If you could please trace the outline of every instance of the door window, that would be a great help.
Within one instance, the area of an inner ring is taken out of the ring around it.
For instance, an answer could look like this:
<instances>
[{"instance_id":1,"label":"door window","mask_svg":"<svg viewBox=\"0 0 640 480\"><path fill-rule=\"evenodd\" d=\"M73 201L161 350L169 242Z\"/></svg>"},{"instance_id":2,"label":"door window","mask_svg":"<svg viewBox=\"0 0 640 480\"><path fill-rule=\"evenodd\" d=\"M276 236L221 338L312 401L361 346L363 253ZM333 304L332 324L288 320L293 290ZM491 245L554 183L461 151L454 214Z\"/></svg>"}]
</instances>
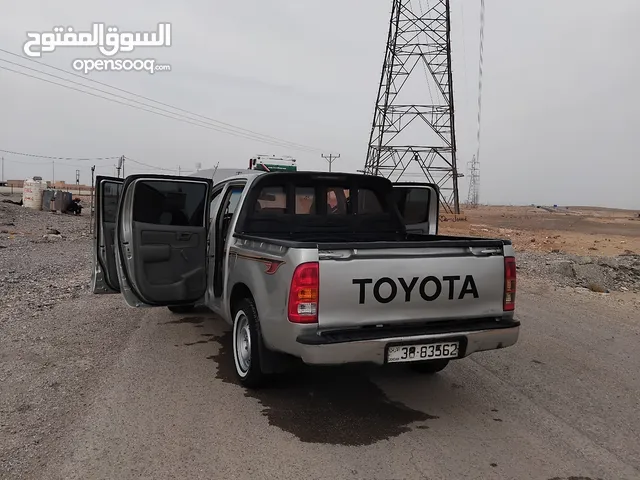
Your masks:
<instances>
[{"instance_id":1,"label":"door window","mask_svg":"<svg viewBox=\"0 0 640 480\"><path fill-rule=\"evenodd\" d=\"M133 221L142 223L172 226L205 226L205 203L207 196L206 192L207 186L202 183L198 183L155 181L144 181L138 183L134 194Z\"/></svg>"}]
</instances>

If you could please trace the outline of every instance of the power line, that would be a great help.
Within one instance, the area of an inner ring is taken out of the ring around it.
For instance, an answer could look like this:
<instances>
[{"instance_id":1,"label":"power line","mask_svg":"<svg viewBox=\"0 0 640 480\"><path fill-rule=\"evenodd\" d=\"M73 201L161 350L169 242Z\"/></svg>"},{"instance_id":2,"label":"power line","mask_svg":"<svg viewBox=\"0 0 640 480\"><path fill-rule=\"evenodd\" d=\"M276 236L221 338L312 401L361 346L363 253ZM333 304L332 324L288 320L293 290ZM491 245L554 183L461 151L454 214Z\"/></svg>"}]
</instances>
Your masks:
<instances>
[{"instance_id":1,"label":"power line","mask_svg":"<svg viewBox=\"0 0 640 480\"><path fill-rule=\"evenodd\" d=\"M0 52L2 52L19 58L25 60L25 59L33 62L78 78L116 90L145 100L196 116L218 124L248 133L256 135L279 142L316 151L320 151L320 149L311 146L289 141L240 127L224 122L171 105L130 91L113 86L109 84L85 77L76 73L71 72L31 58L27 58L12 52L0 48Z\"/></svg>"},{"instance_id":2,"label":"power line","mask_svg":"<svg viewBox=\"0 0 640 480\"><path fill-rule=\"evenodd\" d=\"M123 157L128 161L129 161L144 167L150 168L161 171L174 172L178 172L178 169L173 169L155 166L133 159L127 156Z\"/></svg>"},{"instance_id":3,"label":"power line","mask_svg":"<svg viewBox=\"0 0 640 480\"><path fill-rule=\"evenodd\" d=\"M27 153L12 151L8 150L0 149L0 152L10 154L23 156L37 158L42 158L54 160L62 160L85 161L91 161L110 160L120 158L116 156L104 157L66 157L46 156Z\"/></svg>"},{"instance_id":4,"label":"power line","mask_svg":"<svg viewBox=\"0 0 640 480\"><path fill-rule=\"evenodd\" d=\"M30 162L5 159L5 161L10 163L24 166L25 165L35 166L50 165L55 161L59 165L74 167L78 167L81 163L69 163L61 162L56 160L52 160L41 162ZM85 162L85 168L88 168L88 166Z\"/></svg>"},{"instance_id":5,"label":"power line","mask_svg":"<svg viewBox=\"0 0 640 480\"><path fill-rule=\"evenodd\" d=\"M207 120L206 122L188 117L189 119L209 124L211 129L237 136L274 145L300 150L318 152L323 150L314 147L282 139L240 127L199 114L162 102L92 79L86 78L82 76L48 64L31 59L26 59L28 60L47 67L64 73L67 75L75 76L94 83L161 105ZM185 118L185 115L179 114L132 99L77 82L13 62L1 58L0 61L14 65L74 84L120 98L175 115L179 115ZM6 50L0 49L1 52L23 59L21 56ZM31 77L44 81L47 80L36 77ZM17 73L22 73L8 69L4 69ZM89 92L80 91L84 94ZM54 82L48 82L58 85ZM152 111L149 113L158 113Z\"/></svg>"},{"instance_id":6,"label":"power line","mask_svg":"<svg viewBox=\"0 0 640 480\"><path fill-rule=\"evenodd\" d=\"M61 162L57 160L78 161L92 161L99 162L117 160L122 158L123 163L125 159L141 166L156 170L170 172L176 172L180 171L184 173L191 173L194 171L186 170L182 170L181 168L175 169L160 167L139 161L126 156L92 157L72 157L50 156L0 149L0 152L15 155L23 156L33 158L38 158L47 159L47 161L41 162L27 162L14 160L4 159L5 162L14 163L22 165L51 165L55 160L57 165L71 166L75 167L78 164L74 164ZM100 168L111 168L113 165L99 165Z\"/></svg>"},{"instance_id":7,"label":"power line","mask_svg":"<svg viewBox=\"0 0 640 480\"><path fill-rule=\"evenodd\" d=\"M46 82L55 85L109 101L115 103L119 104L171 119L203 128L229 134L238 137L282 147L293 148L291 147L273 142L261 140L247 135L234 132L227 132L222 130L218 127L214 127L210 125L196 122L202 122L198 120L191 121L184 118L176 117L159 112L140 107L107 97L102 96L91 92L82 90L74 87L42 78L23 72L0 66L0 69ZM151 108L159 108L155 107L151 106ZM40 72L45 74L47 72Z\"/></svg>"},{"instance_id":8,"label":"power line","mask_svg":"<svg viewBox=\"0 0 640 480\"><path fill-rule=\"evenodd\" d=\"M189 120L204 124L216 131L257 141L263 141L277 146L289 148L299 148L279 141L264 140L256 138L252 135L236 132L224 127L219 127L206 122L158 107L130 98L93 87L88 86L82 83L67 79L63 77L46 72L3 59L0 59L0 62L4 62L51 77L98 92L151 108L173 115L177 115L177 118L169 117L178 120L185 118ZM152 113L158 114L160 113L143 109L142 110ZM306 146L303 150L312 151L316 150L309 150ZM83 93L90 93L81 90L77 90ZM57 85L59 85L55 82L49 82ZM132 104L127 106L135 107ZM45 81L47 80L33 77ZM99 96L99 98L107 98Z\"/></svg>"}]
</instances>

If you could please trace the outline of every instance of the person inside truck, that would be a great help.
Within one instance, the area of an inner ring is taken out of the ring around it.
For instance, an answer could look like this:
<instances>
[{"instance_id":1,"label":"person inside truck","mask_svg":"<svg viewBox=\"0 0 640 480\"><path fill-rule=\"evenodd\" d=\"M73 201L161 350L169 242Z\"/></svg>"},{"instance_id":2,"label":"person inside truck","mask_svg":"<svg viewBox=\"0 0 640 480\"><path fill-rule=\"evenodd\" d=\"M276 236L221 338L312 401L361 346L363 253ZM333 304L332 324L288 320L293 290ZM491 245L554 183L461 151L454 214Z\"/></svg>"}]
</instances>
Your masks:
<instances>
[{"instance_id":1,"label":"person inside truck","mask_svg":"<svg viewBox=\"0 0 640 480\"><path fill-rule=\"evenodd\" d=\"M329 188L327 191L327 214L338 214L343 215L347 214L347 200L345 194L344 188Z\"/></svg>"}]
</instances>

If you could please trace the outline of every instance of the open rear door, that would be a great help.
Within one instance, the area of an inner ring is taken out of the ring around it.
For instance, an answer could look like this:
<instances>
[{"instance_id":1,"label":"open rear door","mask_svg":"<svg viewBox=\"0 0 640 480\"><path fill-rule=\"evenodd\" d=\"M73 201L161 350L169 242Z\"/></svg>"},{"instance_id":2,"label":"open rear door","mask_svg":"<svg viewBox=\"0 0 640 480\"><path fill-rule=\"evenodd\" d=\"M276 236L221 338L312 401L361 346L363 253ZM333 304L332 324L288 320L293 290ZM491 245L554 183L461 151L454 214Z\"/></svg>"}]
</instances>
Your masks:
<instances>
[{"instance_id":1,"label":"open rear door","mask_svg":"<svg viewBox=\"0 0 640 480\"><path fill-rule=\"evenodd\" d=\"M129 306L155 306L188 305L202 302L207 288L207 238L209 222L210 194L212 179L143 174L128 177L124 184L117 219L117 268L122 293Z\"/></svg>"},{"instance_id":2,"label":"open rear door","mask_svg":"<svg viewBox=\"0 0 640 480\"><path fill-rule=\"evenodd\" d=\"M115 253L115 243L116 221L118 206L124 180L119 178L102 176L97 176L95 186L95 218L93 232L93 258L92 289L95 294L111 294L120 292Z\"/></svg>"},{"instance_id":3,"label":"open rear door","mask_svg":"<svg viewBox=\"0 0 640 480\"><path fill-rule=\"evenodd\" d=\"M439 206L439 189L435 184L419 183L395 183L393 188L397 206L403 218L408 233L418 233L434 235L438 234Z\"/></svg>"}]
</instances>

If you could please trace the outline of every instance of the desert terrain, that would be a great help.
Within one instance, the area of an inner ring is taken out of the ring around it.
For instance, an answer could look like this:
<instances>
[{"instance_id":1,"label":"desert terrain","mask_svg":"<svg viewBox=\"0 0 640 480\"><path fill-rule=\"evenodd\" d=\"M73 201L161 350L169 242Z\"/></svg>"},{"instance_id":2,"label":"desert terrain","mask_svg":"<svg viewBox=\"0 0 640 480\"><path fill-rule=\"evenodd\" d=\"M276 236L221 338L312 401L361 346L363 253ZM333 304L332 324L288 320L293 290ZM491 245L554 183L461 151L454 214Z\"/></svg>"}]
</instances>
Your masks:
<instances>
[{"instance_id":1,"label":"desert terrain","mask_svg":"<svg viewBox=\"0 0 640 480\"><path fill-rule=\"evenodd\" d=\"M78 216L32 211L6 202L0 197L0 479L224 478L413 479L436 478L477 479L638 479L640 474L637 433L640 429L640 358L640 220L635 212L590 208L482 207L466 210L458 219L442 216L439 231L447 234L510 238L516 247L518 263L518 316L522 323L521 339L514 347L457 361L433 378L395 371L314 370L284 381L272 390L250 393L235 384L228 326L204 309L191 315L172 315L166 308L136 309L127 307L119 295L90 294L91 239L88 207Z\"/></svg>"},{"instance_id":2,"label":"desert terrain","mask_svg":"<svg viewBox=\"0 0 640 480\"><path fill-rule=\"evenodd\" d=\"M502 238L511 239L517 251L543 252L547 253L558 252L595 257L640 254L640 211L622 210L592 207L534 207L480 206L476 208L465 208L460 216L442 215L440 225L440 232L444 234Z\"/></svg>"}]
</instances>

